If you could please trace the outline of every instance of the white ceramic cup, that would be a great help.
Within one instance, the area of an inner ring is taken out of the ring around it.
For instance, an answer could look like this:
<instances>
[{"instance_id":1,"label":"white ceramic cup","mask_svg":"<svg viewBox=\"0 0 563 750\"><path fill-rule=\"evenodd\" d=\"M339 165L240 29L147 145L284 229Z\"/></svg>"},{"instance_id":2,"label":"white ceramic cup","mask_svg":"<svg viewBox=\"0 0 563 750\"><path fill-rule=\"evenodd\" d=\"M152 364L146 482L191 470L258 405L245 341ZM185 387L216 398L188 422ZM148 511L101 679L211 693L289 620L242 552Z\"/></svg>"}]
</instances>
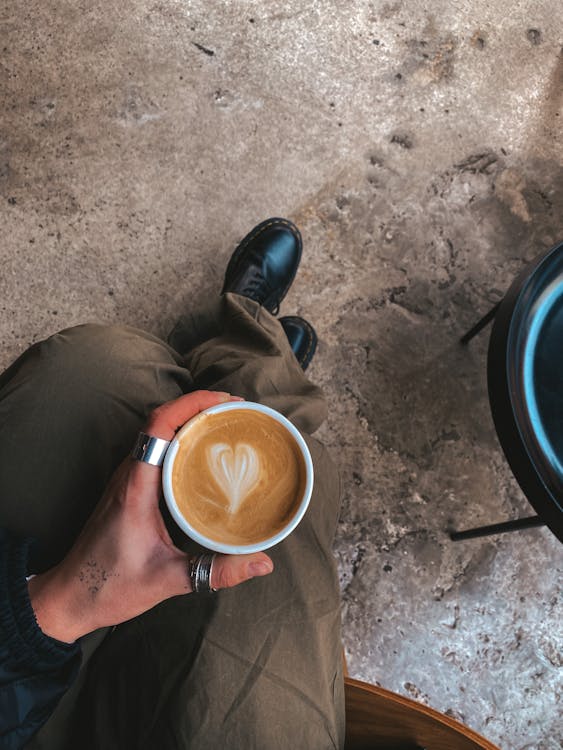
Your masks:
<instances>
[{"instance_id":1,"label":"white ceramic cup","mask_svg":"<svg viewBox=\"0 0 563 750\"><path fill-rule=\"evenodd\" d=\"M313 464L308 447L300 433L288 419L273 409L257 403L246 401L242 402L229 402L208 408L196 415L181 428L167 450L163 466L162 481L165 500L172 517L185 534L202 546L210 550L227 554L247 554L265 550L277 544L287 537L297 526L304 516L311 498L314 480ZM182 436L202 415L222 413L241 409L256 411L267 415L286 428L295 441L302 455L306 470L306 479L304 492L297 511L286 526L273 536L254 544L236 545L221 543L201 534L188 522L179 509L174 494L172 483L172 471Z\"/></svg>"}]
</instances>

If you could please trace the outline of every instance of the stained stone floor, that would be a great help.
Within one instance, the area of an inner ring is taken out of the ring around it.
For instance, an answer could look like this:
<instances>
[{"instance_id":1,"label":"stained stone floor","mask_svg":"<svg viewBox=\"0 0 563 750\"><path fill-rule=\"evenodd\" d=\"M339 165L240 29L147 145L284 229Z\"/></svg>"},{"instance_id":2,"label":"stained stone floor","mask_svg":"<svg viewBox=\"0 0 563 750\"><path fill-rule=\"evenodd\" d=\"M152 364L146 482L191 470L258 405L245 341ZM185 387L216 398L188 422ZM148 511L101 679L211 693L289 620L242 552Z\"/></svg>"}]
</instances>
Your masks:
<instances>
[{"instance_id":1,"label":"stained stone floor","mask_svg":"<svg viewBox=\"0 0 563 750\"><path fill-rule=\"evenodd\" d=\"M562 547L546 529L453 544L445 530L517 517L531 512L501 455L489 413L485 383L486 334L462 350L457 337L497 300L522 265L563 236L562 104L563 100L563 7L558 0L387 1L375 0L227 0L213 3L200 0L30 0L0 4L0 207L3 237L0 249L0 364L6 365L31 342L82 321L123 322L164 335L180 312L218 292L226 262L237 240L261 219L278 214L298 221L306 243L302 267L282 312L302 314L315 323L321 342L310 376L326 388L331 416L319 433L341 466L344 478L343 508L335 548L341 575L345 645L352 674L425 702L470 725L506 750L555 750L562 747Z\"/></svg>"}]
</instances>

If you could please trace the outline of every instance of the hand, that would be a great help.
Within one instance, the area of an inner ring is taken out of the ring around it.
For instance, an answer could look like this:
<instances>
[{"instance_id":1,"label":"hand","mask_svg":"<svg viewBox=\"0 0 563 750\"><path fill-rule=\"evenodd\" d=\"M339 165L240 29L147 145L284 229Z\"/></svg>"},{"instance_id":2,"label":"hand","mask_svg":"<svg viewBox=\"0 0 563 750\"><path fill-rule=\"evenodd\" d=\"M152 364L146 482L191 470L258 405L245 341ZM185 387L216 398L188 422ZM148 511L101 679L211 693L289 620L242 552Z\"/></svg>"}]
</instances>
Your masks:
<instances>
[{"instance_id":1,"label":"hand","mask_svg":"<svg viewBox=\"0 0 563 750\"><path fill-rule=\"evenodd\" d=\"M161 468L127 458L115 472L101 500L66 557L54 568L31 579L28 583L31 601L39 626L47 635L62 641L70 642L98 628L119 624L144 612L171 596L190 593L192 589L187 569L188 557L172 543L158 507L161 488ZM224 393L198 391L162 405L152 412L143 431L153 436L171 440L179 426L204 409L229 400L241 400ZM266 575L274 569L271 559L262 552L249 555L217 555L213 564L211 585L215 588L231 587L256 576Z\"/></svg>"}]
</instances>

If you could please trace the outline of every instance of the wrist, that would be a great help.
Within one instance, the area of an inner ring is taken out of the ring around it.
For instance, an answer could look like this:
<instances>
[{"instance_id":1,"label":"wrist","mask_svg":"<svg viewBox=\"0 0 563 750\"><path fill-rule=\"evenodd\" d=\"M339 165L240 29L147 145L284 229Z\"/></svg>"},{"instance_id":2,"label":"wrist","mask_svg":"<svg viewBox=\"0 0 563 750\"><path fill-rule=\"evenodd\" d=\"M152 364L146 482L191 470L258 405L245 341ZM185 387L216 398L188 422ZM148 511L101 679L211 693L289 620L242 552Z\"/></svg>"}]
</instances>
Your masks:
<instances>
[{"instance_id":1,"label":"wrist","mask_svg":"<svg viewBox=\"0 0 563 750\"><path fill-rule=\"evenodd\" d=\"M67 643L72 643L93 629L81 617L77 616L78 604L71 585L58 574L57 567L42 574L37 575L28 580L28 589L30 600L38 626L44 634L54 639Z\"/></svg>"}]
</instances>

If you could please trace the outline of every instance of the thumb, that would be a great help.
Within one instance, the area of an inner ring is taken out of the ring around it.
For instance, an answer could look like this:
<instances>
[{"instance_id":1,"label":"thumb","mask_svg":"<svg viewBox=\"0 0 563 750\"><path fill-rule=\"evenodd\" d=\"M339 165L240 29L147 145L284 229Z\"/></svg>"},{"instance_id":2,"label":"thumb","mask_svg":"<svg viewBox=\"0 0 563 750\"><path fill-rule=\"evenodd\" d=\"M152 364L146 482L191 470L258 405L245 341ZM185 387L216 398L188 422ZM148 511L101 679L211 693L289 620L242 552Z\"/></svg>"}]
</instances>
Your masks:
<instances>
[{"instance_id":1,"label":"thumb","mask_svg":"<svg viewBox=\"0 0 563 750\"><path fill-rule=\"evenodd\" d=\"M270 574L274 568L272 560L265 553L256 553L247 555L227 555L217 554L214 559L211 575L211 586L216 589L229 588L255 577L264 576Z\"/></svg>"}]
</instances>

